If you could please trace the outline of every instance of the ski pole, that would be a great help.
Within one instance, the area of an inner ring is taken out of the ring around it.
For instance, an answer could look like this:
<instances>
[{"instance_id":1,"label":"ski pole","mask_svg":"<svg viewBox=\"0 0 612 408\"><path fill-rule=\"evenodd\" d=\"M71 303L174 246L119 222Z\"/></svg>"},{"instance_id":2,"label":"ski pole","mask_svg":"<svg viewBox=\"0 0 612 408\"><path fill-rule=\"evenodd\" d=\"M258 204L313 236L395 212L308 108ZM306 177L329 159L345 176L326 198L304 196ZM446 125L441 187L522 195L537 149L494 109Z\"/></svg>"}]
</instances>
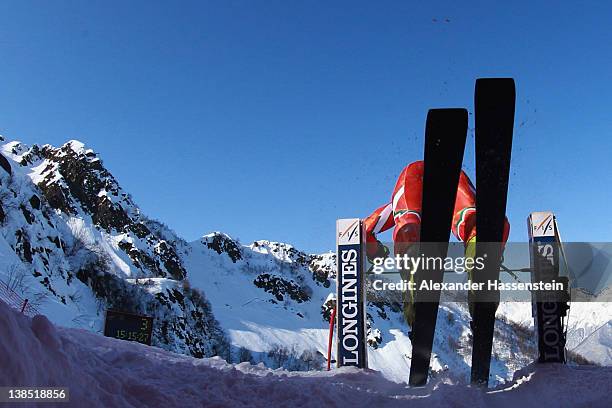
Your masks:
<instances>
[{"instance_id":1,"label":"ski pole","mask_svg":"<svg viewBox=\"0 0 612 408\"><path fill-rule=\"evenodd\" d=\"M23 303L21 310L22 315L23 314L26 307L28 303L28 299L26 298Z\"/></svg>"},{"instance_id":2,"label":"ski pole","mask_svg":"<svg viewBox=\"0 0 612 408\"><path fill-rule=\"evenodd\" d=\"M513 273L516 272L531 272L531 268L524 268L512 269L508 268L502 264L501 266L500 264L500 271L504 271L507 272L513 276L515 277L517 276ZM400 272L398 271L392 271L375 273L375 272L368 271L365 275L391 275L400 274ZM458 273L453 270L446 270L443 272L448 273Z\"/></svg>"},{"instance_id":3,"label":"ski pole","mask_svg":"<svg viewBox=\"0 0 612 408\"><path fill-rule=\"evenodd\" d=\"M500 264L500 269L508 273L516 280L520 282L521 282L517 275L516 276L515 272L531 272L531 268L508 269L504 264Z\"/></svg>"},{"instance_id":4,"label":"ski pole","mask_svg":"<svg viewBox=\"0 0 612 408\"><path fill-rule=\"evenodd\" d=\"M327 361L327 371L330 371L331 363L331 352L333 340L334 326L335 319L336 315L336 307L333 307L330 319L329 334L328 344Z\"/></svg>"}]
</instances>

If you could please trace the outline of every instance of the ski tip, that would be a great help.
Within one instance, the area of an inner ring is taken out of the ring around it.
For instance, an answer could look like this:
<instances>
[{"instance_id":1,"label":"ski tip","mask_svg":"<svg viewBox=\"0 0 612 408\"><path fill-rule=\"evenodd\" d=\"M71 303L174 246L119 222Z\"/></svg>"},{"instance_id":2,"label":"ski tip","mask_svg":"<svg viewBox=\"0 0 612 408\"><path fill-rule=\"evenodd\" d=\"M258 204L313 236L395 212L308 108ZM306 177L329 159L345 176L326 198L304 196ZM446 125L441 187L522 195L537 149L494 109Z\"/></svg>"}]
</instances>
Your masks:
<instances>
[{"instance_id":1,"label":"ski tip","mask_svg":"<svg viewBox=\"0 0 612 408\"><path fill-rule=\"evenodd\" d=\"M475 89L477 94L493 93L498 95L503 92L508 92L515 96L516 90L515 82L514 78L476 78L476 84Z\"/></svg>"},{"instance_id":2,"label":"ski tip","mask_svg":"<svg viewBox=\"0 0 612 408\"><path fill-rule=\"evenodd\" d=\"M429 109L427 116L427 121L438 120L442 121L442 123L446 121L450 121L462 123L463 122L467 123L468 117L468 113L467 109L463 108L438 108L434 109Z\"/></svg>"},{"instance_id":3,"label":"ski tip","mask_svg":"<svg viewBox=\"0 0 612 408\"><path fill-rule=\"evenodd\" d=\"M428 114L458 114L467 113L467 109L465 108L433 108L428 110Z\"/></svg>"},{"instance_id":4,"label":"ski tip","mask_svg":"<svg viewBox=\"0 0 612 408\"><path fill-rule=\"evenodd\" d=\"M515 84L515 80L511 77L506 77L508 78L477 78L476 80L476 84L483 83L487 83L487 84L491 83L500 84Z\"/></svg>"},{"instance_id":5,"label":"ski tip","mask_svg":"<svg viewBox=\"0 0 612 408\"><path fill-rule=\"evenodd\" d=\"M468 113L466 109L462 108L448 108L444 109L429 109L426 122L426 145L425 150L427 151L427 146L430 142L439 147L442 140L445 140L444 145L449 143L455 147L456 142L462 142L463 145L457 145L456 148L460 150L463 156L464 147L467 134L468 124ZM428 157L426 152L424 157Z\"/></svg>"}]
</instances>

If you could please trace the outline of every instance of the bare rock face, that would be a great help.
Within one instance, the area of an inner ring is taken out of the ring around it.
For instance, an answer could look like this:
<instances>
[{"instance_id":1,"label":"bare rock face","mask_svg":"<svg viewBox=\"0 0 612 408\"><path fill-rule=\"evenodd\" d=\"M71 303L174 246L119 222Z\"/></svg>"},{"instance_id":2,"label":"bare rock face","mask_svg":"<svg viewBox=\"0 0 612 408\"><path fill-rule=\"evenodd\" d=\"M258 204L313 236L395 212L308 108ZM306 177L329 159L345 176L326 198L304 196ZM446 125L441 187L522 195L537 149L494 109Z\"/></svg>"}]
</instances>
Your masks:
<instances>
[{"instance_id":1,"label":"bare rock face","mask_svg":"<svg viewBox=\"0 0 612 408\"><path fill-rule=\"evenodd\" d=\"M216 232L202 237L201 241L206 247L215 251L219 254L225 254L235 263L242 259L242 253L239 245L227 235L219 232Z\"/></svg>"},{"instance_id":2,"label":"bare rock face","mask_svg":"<svg viewBox=\"0 0 612 408\"><path fill-rule=\"evenodd\" d=\"M97 155L91 150L85 149L80 142L70 141L58 149L47 145L42 148L33 147L24 156L22 163L37 164L37 168L42 168L38 185L52 207L68 215L86 214L90 216L96 226L111 234L125 235L125 239L118 245L146 275L183 279L187 275L173 244L154 233L146 226L148 219L141 214L139 209L128 194L120 187L117 181L105 167Z\"/></svg>"},{"instance_id":3,"label":"bare rock face","mask_svg":"<svg viewBox=\"0 0 612 408\"><path fill-rule=\"evenodd\" d=\"M1 154L0 155L0 167L6 171L9 175L12 174L12 170L10 165L7 159Z\"/></svg>"},{"instance_id":4,"label":"bare rock face","mask_svg":"<svg viewBox=\"0 0 612 408\"><path fill-rule=\"evenodd\" d=\"M272 294L278 301L283 301L287 297L288 297L299 303L310 300L310 296L305 289L292 280L288 280L282 277L275 276L265 273L264 273L257 276L254 281L255 286L263 289L267 292Z\"/></svg>"}]
</instances>

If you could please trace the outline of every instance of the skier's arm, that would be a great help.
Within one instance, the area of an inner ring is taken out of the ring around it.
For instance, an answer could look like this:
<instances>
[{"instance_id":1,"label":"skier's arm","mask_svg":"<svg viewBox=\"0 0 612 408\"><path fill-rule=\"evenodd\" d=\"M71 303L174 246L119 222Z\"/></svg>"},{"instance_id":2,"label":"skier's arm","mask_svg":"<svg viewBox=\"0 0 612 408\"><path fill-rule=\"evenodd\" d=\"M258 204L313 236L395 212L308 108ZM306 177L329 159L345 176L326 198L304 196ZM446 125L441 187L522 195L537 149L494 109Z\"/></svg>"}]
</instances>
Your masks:
<instances>
[{"instance_id":1,"label":"skier's arm","mask_svg":"<svg viewBox=\"0 0 612 408\"><path fill-rule=\"evenodd\" d=\"M460 175L452 224L452 231L456 238L466 243L476 236L476 192L472 183L463 170ZM504 227L503 242L505 243L508 238L510 227L509 221L506 216Z\"/></svg>"},{"instance_id":2,"label":"skier's arm","mask_svg":"<svg viewBox=\"0 0 612 408\"><path fill-rule=\"evenodd\" d=\"M395 225L393 214L392 203L387 203L377 209L369 216L364 220L364 223L367 236L374 236L379 233L383 232L391 228Z\"/></svg>"},{"instance_id":3,"label":"skier's arm","mask_svg":"<svg viewBox=\"0 0 612 408\"><path fill-rule=\"evenodd\" d=\"M395 225L393 214L392 202L380 207L364 220L364 226L366 237L366 248L367 254L370 259L378 255L379 243L376 238L376 234L383 232L391 228Z\"/></svg>"}]
</instances>

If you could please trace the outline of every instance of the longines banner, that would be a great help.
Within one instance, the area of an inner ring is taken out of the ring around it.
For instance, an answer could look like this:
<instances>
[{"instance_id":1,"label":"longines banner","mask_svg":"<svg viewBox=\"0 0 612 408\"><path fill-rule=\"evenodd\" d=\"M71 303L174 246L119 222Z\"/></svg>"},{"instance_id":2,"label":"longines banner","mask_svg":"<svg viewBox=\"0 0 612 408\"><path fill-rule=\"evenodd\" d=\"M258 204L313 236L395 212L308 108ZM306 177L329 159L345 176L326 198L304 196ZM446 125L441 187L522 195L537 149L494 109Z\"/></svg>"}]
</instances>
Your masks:
<instances>
[{"instance_id":1,"label":"longines banner","mask_svg":"<svg viewBox=\"0 0 612 408\"><path fill-rule=\"evenodd\" d=\"M367 366L366 348L365 299L363 261L363 243L362 222L358 219L339 219L337 223L337 305L337 366L354 366L363 368Z\"/></svg>"}]
</instances>

